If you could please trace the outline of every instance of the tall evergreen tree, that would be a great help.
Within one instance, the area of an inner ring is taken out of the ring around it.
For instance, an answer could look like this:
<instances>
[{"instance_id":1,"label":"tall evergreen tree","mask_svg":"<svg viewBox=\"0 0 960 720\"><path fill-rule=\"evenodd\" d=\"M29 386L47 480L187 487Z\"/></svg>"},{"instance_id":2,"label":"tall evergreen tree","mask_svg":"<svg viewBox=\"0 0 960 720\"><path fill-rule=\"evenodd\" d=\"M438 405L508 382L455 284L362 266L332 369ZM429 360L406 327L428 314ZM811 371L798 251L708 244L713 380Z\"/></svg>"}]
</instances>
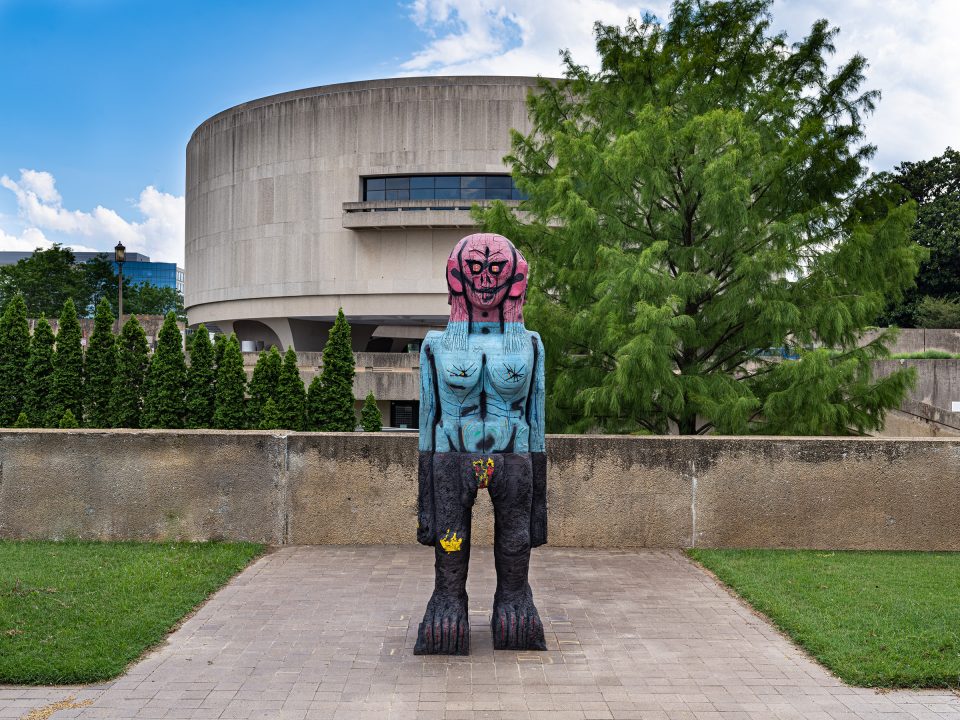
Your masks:
<instances>
[{"instance_id":1,"label":"tall evergreen tree","mask_svg":"<svg viewBox=\"0 0 960 720\"><path fill-rule=\"evenodd\" d=\"M265 430L285 429L281 420L277 405L273 398L269 397L263 405L261 417L256 429Z\"/></svg>"},{"instance_id":2,"label":"tall evergreen tree","mask_svg":"<svg viewBox=\"0 0 960 720\"><path fill-rule=\"evenodd\" d=\"M249 384L247 406L250 427L257 427L262 417L264 403L270 398L276 399L279 379L283 360L276 346L271 346L270 350L265 350L260 353Z\"/></svg>"},{"instance_id":3,"label":"tall evergreen tree","mask_svg":"<svg viewBox=\"0 0 960 720\"><path fill-rule=\"evenodd\" d=\"M9 427L14 423L23 408L25 387L25 372L29 356L30 344L30 335L26 307L23 296L18 292L7 305L0 321L0 427Z\"/></svg>"},{"instance_id":4,"label":"tall evergreen tree","mask_svg":"<svg viewBox=\"0 0 960 720\"><path fill-rule=\"evenodd\" d=\"M289 346L284 356L277 387L276 405L282 427L294 431L299 431L304 429L306 418L306 396L304 384L299 372L297 356L294 348Z\"/></svg>"},{"instance_id":5,"label":"tall evergreen tree","mask_svg":"<svg viewBox=\"0 0 960 720\"><path fill-rule=\"evenodd\" d=\"M191 345L190 362L187 374L187 389L186 398L187 420L186 427L191 428L207 428L212 427L215 402L215 378L213 348L206 327L201 323L194 334Z\"/></svg>"},{"instance_id":6,"label":"tall evergreen tree","mask_svg":"<svg viewBox=\"0 0 960 720\"><path fill-rule=\"evenodd\" d=\"M57 426L61 429L79 428L79 423L73 412L68 407L64 413Z\"/></svg>"},{"instance_id":7,"label":"tall evergreen tree","mask_svg":"<svg viewBox=\"0 0 960 720\"><path fill-rule=\"evenodd\" d=\"M50 410L55 338L53 331L45 315L41 314L35 326L30 345L30 355L26 366L24 404L24 409L31 427L51 427Z\"/></svg>"},{"instance_id":8,"label":"tall evergreen tree","mask_svg":"<svg viewBox=\"0 0 960 720\"><path fill-rule=\"evenodd\" d=\"M82 331L73 300L68 298L64 303L60 316L53 363L54 368L51 385L51 397L47 424L51 427L58 427L65 414L69 410L74 422L79 424L83 416L83 366Z\"/></svg>"},{"instance_id":9,"label":"tall evergreen tree","mask_svg":"<svg viewBox=\"0 0 960 720\"><path fill-rule=\"evenodd\" d=\"M213 360L215 373L218 370L222 362L228 338L225 334L220 333L215 335L213 346Z\"/></svg>"},{"instance_id":10,"label":"tall evergreen tree","mask_svg":"<svg viewBox=\"0 0 960 720\"><path fill-rule=\"evenodd\" d=\"M182 428L184 423L186 368L183 350L182 337L177 325L175 312L167 312L164 323L158 335L158 343L151 362L145 386L144 400L141 424L143 428Z\"/></svg>"},{"instance_id":11,"label":"tall evergreen tree","mask_svg":"<svg viewBox=\"0 0 960 720\"><path fill-rule=\"evenodd\" d=\"M88 427L105 428L112 426L110 408L116 368L116 350L113 329L114 318L109 301L102 297L96 308L94 320L94 325L85 356L85 369L86 423Z\"/></svg>"},{"instance_id":12,"label":"tall evergreen tree","mask_svg":"<svg viewBox=\"0 0 960 720\"><path fill-rule=\"evenodd\" d=\"M356 424L356 417L354 409L353 381L355 372L355 362L352 350L351 330L341 307L323 351L323 364L317 396L311 407L313 414L310 426L323 431L354 431Z\"/></svg>"},{"instance_id":13,"label":"tall evergreen tree","mask_svg":"<svg viewBox=\"0 0 960 720\"><path fill-rule=\"evenodd\" d=\"M143 404L144 388L149 368L149 351L145 333L135 316L131 316L124 324L117 342L117 362L110 410L112 427L121 428L139 428Z\"/></svg>"},{"instance_id":14,"label":"tall evergreen tree","mask_svg":"<svg viewBox=\"0 0 960 720\"><path fill-rule=\"evenodd\" d=\"M886 409L898 406L913 378L903 371L873 382L871 361L888 353L889 333L860 348L858 339L890 299L896 301L912 283L922 252L908 241L916 206L886 200L864 215L857 204L872 147L864 143L864 116L872 111L879 93L862 89L866 61L860 54L837 66L831 59L836 31L817 20L807 37L791 47L783 34L771 32L770 0L675 0L667 23L648 16L625 27L595 25L601 69L594 74L565 55L565 78L529 95L530 134L513 133L511 163L518 187L528 195L521 219L500 203L483 214L484 229L507 235L534 261L525 317L546 344L548 421L552 429L700 433L862 433L882 426ZM832 390L815 404L802 401L812 387ZM771 348L800 358L788 361L761 352Z\"/></svg>"},{"instance_id":15,"label":"tall evergreen tree","mask_svg":"<svg viewBox=\"0 0 960 720\"><path fill-rule=\"evenodd\" d=\"M245 392L246 378L240 344L234 333L225 344L222 359L217 370L216 397L213 427L220 429L242 429L246 427Z\"/></svg>"},{"instance_id":16,"label":"tall evergreen tree","mask_svg":"<svg viewBox=\"0 0 960 720\"><path fill-rule=\"evenodd\" d=\"M321 373L316 373L308 386L306 400L306 415L305 429L309 431L321 431L322 410L321 408L322 392Z\"/></svg>"},{"instance_id":17,"label":"tall evergreen tree","mask_svg":"<svg viewBox=\"0 0 960 720\"><path fill-rule=\"evenodd\" d=\"M365 432L380 432L382 429L382 415L376 402L373 392L369 392L361 411L361 424Z\"/></svg>"}]
</instances>

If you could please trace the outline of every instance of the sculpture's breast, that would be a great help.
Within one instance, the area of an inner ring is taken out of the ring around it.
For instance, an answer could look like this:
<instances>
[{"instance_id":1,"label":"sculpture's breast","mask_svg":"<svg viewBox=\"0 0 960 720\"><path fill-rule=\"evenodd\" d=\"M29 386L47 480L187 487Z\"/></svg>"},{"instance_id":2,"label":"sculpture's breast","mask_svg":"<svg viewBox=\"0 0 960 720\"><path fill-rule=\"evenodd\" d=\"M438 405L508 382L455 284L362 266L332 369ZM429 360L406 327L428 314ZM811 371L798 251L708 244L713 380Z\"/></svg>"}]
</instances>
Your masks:
<instances>
[{"instance_id":1,"label":"sculpture's breast","mask_svg":"<svg viewBox=\"0 0 960 720\"><path fill-rule=\"evenodd\" d=\"M486 374L492 395L498 395L505 403L510 403L519 398L525 398L529 387L530 369L532 358L532 352L530 357L522 354L496 357L486 368Z\"/></svg>"},{"instance_id":2,"label":"sculpture's breast","mask_svg":"<svg viewBox=\"0 0 960 720\"><path fill-rule=\"evenodd\" d=\"M462 399L479 387L483 377L482 358L474 358L472 354L459 355L447 353L442 353L439 359L438 371L440 375L440 380L449 390Z\"/></svg>"}]
</instances>

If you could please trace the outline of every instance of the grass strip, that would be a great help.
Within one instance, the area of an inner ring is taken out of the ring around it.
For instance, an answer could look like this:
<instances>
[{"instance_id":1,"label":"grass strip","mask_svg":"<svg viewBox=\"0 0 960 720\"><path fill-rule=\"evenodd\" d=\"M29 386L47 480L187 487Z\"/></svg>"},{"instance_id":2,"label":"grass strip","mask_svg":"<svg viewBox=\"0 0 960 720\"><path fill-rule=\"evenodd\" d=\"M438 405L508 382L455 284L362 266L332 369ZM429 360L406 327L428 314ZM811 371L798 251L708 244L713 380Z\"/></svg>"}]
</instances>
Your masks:
<instances>
[{"instance_id":1,"label":"grass strip","mask_svg":"<svg viewBox=\"0 0 960 720\"><path fill-rule=\"evenodd\" d=\"M924 351L919 351L904 353L895 353L890 356L891 359L956 359L960 358L960 354L952 353L947 351L937 350L928 350Z\"/></svg>"},{"instance_id":2,"label":"grass strip","mask_svg":"<svg viewBox=\"0 0 960 720\"><path fill-rule=\"evenodd\" d=\"M847 684L868 687L960 687L960 553L775 550L720 550L692 549L687 554L706 567Z\"/></svg>"},{"instance_id":3,"label":"grass strip","mask_svg":"<svg viewBox=\"0 0 960 720\"><path fill-rule=\"evenodd\" d=\"M117 676L146 650L160 641L182 618L262 552L262 546L248 543L162 543L36 542L0 541L0 683L23 684L66 684L100 682Z\"/></svg>"}]
</instances>

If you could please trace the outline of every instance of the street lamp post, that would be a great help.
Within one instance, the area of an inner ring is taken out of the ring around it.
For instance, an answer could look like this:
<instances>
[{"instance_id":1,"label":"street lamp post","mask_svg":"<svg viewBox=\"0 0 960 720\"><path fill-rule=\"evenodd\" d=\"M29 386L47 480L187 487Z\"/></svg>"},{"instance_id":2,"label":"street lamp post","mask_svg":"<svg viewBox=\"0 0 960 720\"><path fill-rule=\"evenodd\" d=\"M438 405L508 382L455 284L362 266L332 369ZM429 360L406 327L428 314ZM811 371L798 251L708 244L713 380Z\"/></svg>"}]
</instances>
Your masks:
<instances>
[{"instance_id":1,"label":"street lamp post","mask_svg":"<svg viewBox=\"0 0 960 720\"><path fill-rule=\"evenodd\" d=\"M115 261L118 266L119 289L118 316L118 324L122 327L123 303L123 278L122 267L125 260L125 248L121 241L115 247Z\"/></svg>"}]
</instances>

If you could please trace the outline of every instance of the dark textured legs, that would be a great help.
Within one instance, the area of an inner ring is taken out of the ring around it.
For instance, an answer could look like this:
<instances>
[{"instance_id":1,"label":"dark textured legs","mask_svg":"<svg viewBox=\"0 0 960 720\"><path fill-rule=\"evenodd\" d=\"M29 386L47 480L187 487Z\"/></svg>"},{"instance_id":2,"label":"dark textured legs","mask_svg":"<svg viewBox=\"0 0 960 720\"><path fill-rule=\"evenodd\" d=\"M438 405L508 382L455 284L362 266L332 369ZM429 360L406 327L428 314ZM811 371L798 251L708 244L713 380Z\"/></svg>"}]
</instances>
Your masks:
<instances>
[{"instance_id":1,"label":"dark textured legs","mask_svg":"<svg viewBox=\"0 0 960 720\"><path fill-rule=\"evenodd\" d=\"M470 632L468 614L468 598L465 588L469 558L469 547L465 541L460 551L448 554L438 546L436 550L436 573L435 588L427 607L423 620L420 624L414 653L418 655L431 654L468 655L469 651Z\"/></svg>"},{"instance_id":2,"label":"dark textured legs","mask_svg":"<svg viewBox=\"0 0 960 720\"><path fill-rule=\"evenodd\" d=\"M486 468L488 457L461 453L437 453L432 458L432 517L421 517L421 527L435 528L438 541L435 547L435 586L417 635L414 653L468 655L470 635L466 583L469 562L472 507L476 498L478 474ZM533 601L528 575L531 541L531 514L534 497L533 473L529 454L491 454L494 465L489 487L495 515L494 550L497 580L491 624L495 649L545 650L543 626ZM474 463L478 459L481 463L478 470Z\"/></svg>"},{"instance_id":3,"label":"dark textured legs","mask_svg":"<svg viewBox=\"0 0 960 720\"><path fill-rule=\"evenodd\" d=\"M472 507L476 494L475 486L471 489L469 479L462 471L463 462L459 454L436 454L433 466L433 497L438 541L435 547L435 587L422 621L419 626L414 654L439 654L468 655L470 637L466 583L469 562Z\"/></svg>"},{"instance_id":4,"label":"dark textured legs","mask_svg":"<svg viewBox=\"0 0 960 720\"><path fill-rule=\"evenodd\" d=\"M490 494L494 505L495 519L494 551L497 576L497 587L494 599L491 625L495 649L528 650L546 650L542 623L534 603L528 577L531 542L530 533L533 486L529 456L504 455L505 470L490 487Z\"/></svg>"}]
</instances>

